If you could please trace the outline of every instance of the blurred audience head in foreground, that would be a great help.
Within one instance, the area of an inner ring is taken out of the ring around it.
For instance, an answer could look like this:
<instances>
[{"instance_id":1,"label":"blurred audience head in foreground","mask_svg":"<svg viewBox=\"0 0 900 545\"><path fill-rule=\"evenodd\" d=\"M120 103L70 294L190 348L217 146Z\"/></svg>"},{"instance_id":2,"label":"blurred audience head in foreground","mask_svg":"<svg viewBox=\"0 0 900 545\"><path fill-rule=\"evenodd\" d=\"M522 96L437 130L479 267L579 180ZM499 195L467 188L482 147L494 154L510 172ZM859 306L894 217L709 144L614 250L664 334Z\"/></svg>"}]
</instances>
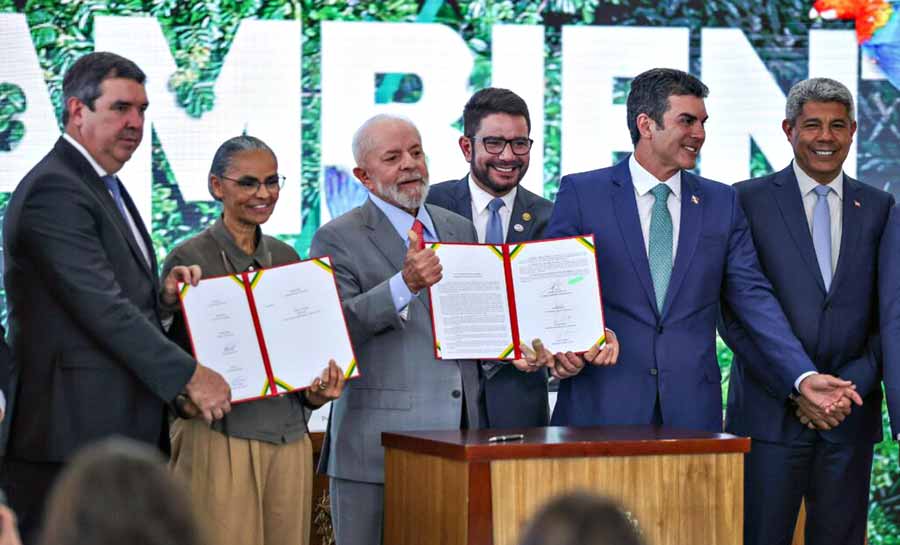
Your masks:
<instances>
[{"instance_id":1,"label":"blurred audience head in foreground","mask_svg":"<svg viewBox=\"0 0 900 545\"><path fill-rule=\"evenodd\" d=\"M158 451L133 441L121 438L113 438L86 447L75 456L56 484L50 498L40 544L46 545L206 545L186 492L169 471L164 460Z\"/></svg>"},{"instance_id":2,"label":"blurred audience head in foreground","mask_svg":"<svg viewBox=\"0 0 900 545\"><path fill-rule=\"evenodd\" d=\"M557 497L541 508L526 527L519 545L645 545L638 529L618 503L610 499L585 492L577 492Z\"/></svg>"}]
</instances>

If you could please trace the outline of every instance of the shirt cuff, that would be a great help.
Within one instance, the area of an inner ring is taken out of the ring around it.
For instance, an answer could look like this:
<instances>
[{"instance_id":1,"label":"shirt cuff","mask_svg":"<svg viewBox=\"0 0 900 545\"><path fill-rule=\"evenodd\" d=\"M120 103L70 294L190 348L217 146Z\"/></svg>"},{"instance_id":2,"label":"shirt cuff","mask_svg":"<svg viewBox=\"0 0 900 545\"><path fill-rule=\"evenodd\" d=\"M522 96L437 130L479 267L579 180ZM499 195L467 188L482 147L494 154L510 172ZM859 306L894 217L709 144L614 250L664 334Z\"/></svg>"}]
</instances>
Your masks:
<instances>
[{"instance_id":1,"label":"shirt cuff","mask_svg":"<svg viewBox=\"0 0 900 545\"><path fill-rule=\"evenodd\" d=\"M2 390L0 390L0 413L5 414L6 410L6 400L4 394Z\"/></svg>"},{"instance_id":2,"label":"shirt cuff","mask_svg":"<svg viewBox=\"0 0 900 545\"><path fill-rule=\"evenodd\" d=\"M398 272L390 279L389 284L391 295L395 308L398 313L408 306L414 294L409 289L402 277L402 272Z\"/></svg>"},{"instance_id":3,"label":"shirt cuff","mask_svg":"<svg viewBox=\"0 0 900 545\"><path fill-rule=\"evenodd\" d=\"M794 385L794 389L798 394L800 391L799 386L803 380L809 376L819 373L816 371L809 371L802 374L795 380Z\"/></svg>"}]
</instances>

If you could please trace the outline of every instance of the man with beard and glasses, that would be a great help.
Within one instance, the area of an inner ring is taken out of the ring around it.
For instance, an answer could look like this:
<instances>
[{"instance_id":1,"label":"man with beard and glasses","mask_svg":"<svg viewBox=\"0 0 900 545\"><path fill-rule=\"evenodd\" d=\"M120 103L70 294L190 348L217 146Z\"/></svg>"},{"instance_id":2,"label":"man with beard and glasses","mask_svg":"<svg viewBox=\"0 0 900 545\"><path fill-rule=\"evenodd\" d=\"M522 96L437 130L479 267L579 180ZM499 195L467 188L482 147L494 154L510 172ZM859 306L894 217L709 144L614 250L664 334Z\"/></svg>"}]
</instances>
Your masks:
<instances>
[{"instance_id":1,"label":"man with beard and glasses","mask_svg":"<svg viewBox=\"0 0 900 545\"><path fill-rule=\"evenodd\" d=\"M491 244L514 243L540 239L552 212L553 203L519 185L528 170L532 141L529 137L531 125L527 105L523 99L509 89L487 88L475 93L466 104L463 112L464 134L459 140L460 150L470 166L470 172L461 179L436 184L430 190L427 202L455 212L473 221L480 242ZM485 363L485 375L491 377L482 385L488 428L532 427L548 425L549 415L546 368L536 366L520 369L513 365ZM565 365L554 368L555 376L566 377L573 373ZM615 359L615 349L611 348L599 357ZM610 346L617 346L614 335L609 332Z\"/></svg>"},{"instance_id":2,"label":"man with beard and glasses","mask_svg":"<svg viewBox=\"0 0 900 545\"><path fill-rule=\"evenodd\" d=\"M674 69L653 69L634 77L627 100L627 122L635 148L633 155L612 167L563 177L546 237L594 234L608 325L621 335L621 357L615 366L588 366L577 376L562 382L551 423L577 426L647 424L720 432L723 424L720 373L716 358L716 325L720 302L726 303L746 330L750 342L760 350L762 358L751 362L773 398L786 405L796 389L814 405L831 412L861 400L850 382L816 372L816 367L795 337L766 277L762 274L744 214L733 187L692 175L705 135L707 87L695 77Z\"/></svg>"},{"instance_id":3,"label":"man with beard and glasses","mask_svg":"<svg viewBox=\"0 0 900 545\"><path fill-rule=\"evenodd\" d=\"M357 165L352 172L370 192L367 202L322 226L313 238L309 255L330 255L361 376L347 385L342 396L334 402L321 458L322 468L329 475L333 524L337 543L344 545L381 543L383 528L384 453L381 444L382 431L458 429L483 427L484 416L479 404L479 366L476 360L435 360L427 289L442 279L439 258L424 242L474 242L478 239L472 223L455 213L425 203L428 188L428 171L418 129L407 119L381 114L366 121L353 136L353 153ZM544 351L536 358L520 361L516 365L549 364L553 357Z\"/></svg>"},{"instance_id":4,"label":"man with beard and glasses","mask_svg":"<svg viewBox=\"0 0 900 545\"><path fill-rule=\"evenodd\" d=\"M789 325L818 369L854 382L864 406L824 415L801 396L790 404L770 391L766 357L735 316L732 304L723 305L720 332L734 352L725 430L754 440L744 464L744 541L746 545L790 544L802 499L806 498L805 544L812 545L862 545L865 539L873 445L882 439L881 342L897 343L897 334L879 335L878 272L879 246L894 200L890 194L848 177L842 170L856 131L853 98L849 88L829 78L813 78L796 83L788 92L782 129L793 149L793 162L779 172L735 184L762 269L787 316Z\"/></svg>"},{"instance_id":5,"label":"man with beard and glasses","mask_svg":"<svg viewBox=\"0 0 900 545\"><path fill-rule=\"evenodd\" d=\"M132 61L111 53L97 52L82 57L72 65L63 78L64 132L53 148L23 179L11 196L3 226L5 264L4 279L9 309L10 336L18 377L8 445L2 473L10 504L19 515L24 544L34 543L46 494L64 465L81 446L115 434L168 450L168 427L165 407L184 393L209 422L230 411L230 388L220 375L196 362L164 334L161 304L176 304L178 281L197 283L202 272L195 266L175 266L160 286L152 241L127 190L115 175L129 160L144 136L144 112L148 105L143 72Z\"/></svg>"}]
</instances>

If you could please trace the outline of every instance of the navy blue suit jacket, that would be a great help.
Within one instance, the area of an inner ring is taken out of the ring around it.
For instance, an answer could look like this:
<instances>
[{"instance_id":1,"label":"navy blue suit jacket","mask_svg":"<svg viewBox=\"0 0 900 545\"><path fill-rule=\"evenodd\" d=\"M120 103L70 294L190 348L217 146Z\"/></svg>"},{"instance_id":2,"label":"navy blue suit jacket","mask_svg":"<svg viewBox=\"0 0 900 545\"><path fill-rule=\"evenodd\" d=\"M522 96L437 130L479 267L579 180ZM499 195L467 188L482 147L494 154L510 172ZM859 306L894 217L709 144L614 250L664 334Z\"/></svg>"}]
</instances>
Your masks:
<instances>
[{"instance_id":1,"label":"navy blue suit jacket","mask_svg":"<svg viewBox=\"0 0 900 545\"><path fill-rule=\"evenodd\" d=\"M770 388L782 399L787 399L797 376L814 368L797 340L790 333L789 326L759 266L748 228L734 188L682 171L680 234L671 277L662 312L658 311L627 158L613 167L566 176L562 181L546 237L594 234L607 326L616 331L621 348L618 364L607 367L586 366L577 376L562 381L552 420L553 425L651 424L658 396L663 425L716 432L722 430L721 378L716 356L716 326L720 300L730 303L773 362Z\"/></svg>"},{"instance_id":2,"label":"navy blue suit jacket","mask_svg":"<svg viewBox=\"0 0 900 545\"><path fill-rule=\"evenodd\" d=\"M505 365L483 385L484 398L489 428L505 428L547 426L549 418L547 383L547 372L523 373L511 365ZM550 217L553 206L550 201L519 186L514 202L506 242L511 243L540 239ZM427 202L445 208L472 220L472 208L467 176L460 180L448 181L436 184L429 189ZM522 231L517 231L514 225L522 225Z\"/></svg>"},{"instance_id":3,"label":"navy blue suit jacket","mask_svg":"<svg viewBox=\"0 0 900 545\"><path fill-rule=\"evenodd\" d=\"M883 350L883 374L886 399L891 422L892 437L896 438L900 430L900 207L893 207L882 237L879 255L879 292L881 335Z\"/></svg>"},{"instance_id":4,"label":"navy blue suit jacket","mask_svg":"<svg viewBox=\"0 0 900 545\"><path fill-rule=\"evenodd\" d=\"M735 187L749 224L762 270L770 282L794 333L819 371L851 380L864 400L863 407L854 407L851 415L838 427L820 434L828 441L842 443L879 441L881 437L881 349L878 331L877 274L879 244L893 201L889 194L845 176L842 206L842 232L839 258L830 289L826 292L820 271L797 179L790 165L778 173L738 183ZM726 423L726 431L767 441L786 443L798 437L805 428L796 417L794 407L769 388L771 369L759 347L736 318L730 305L723 305L721 334L734 352L730 383Z\"/></svg>"}]
</instances>

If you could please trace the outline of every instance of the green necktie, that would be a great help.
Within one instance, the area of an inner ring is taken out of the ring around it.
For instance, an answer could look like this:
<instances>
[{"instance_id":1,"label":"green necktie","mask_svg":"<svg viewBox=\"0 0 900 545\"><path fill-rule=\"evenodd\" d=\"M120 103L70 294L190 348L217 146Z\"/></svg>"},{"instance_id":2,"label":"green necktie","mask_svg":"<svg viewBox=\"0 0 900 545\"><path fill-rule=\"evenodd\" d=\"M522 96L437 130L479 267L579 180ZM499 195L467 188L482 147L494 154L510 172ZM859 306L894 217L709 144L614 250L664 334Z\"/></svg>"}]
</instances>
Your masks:
<instances>
[{"instance_id":1,"label":"green necktie","mask_svg":"<svg viewBox=\"0 0 900 545\"><path fill-rule=\"evenodd\" d=\"M649 249L648 254L650 269L656 296L658 311L662 311L671 274L673 259L673 230L672 219L667 206L667 199L670 189L667 185L660 183L651 190L655 200L652 210L649 232Z\"/></svg>"}]
</instances>

